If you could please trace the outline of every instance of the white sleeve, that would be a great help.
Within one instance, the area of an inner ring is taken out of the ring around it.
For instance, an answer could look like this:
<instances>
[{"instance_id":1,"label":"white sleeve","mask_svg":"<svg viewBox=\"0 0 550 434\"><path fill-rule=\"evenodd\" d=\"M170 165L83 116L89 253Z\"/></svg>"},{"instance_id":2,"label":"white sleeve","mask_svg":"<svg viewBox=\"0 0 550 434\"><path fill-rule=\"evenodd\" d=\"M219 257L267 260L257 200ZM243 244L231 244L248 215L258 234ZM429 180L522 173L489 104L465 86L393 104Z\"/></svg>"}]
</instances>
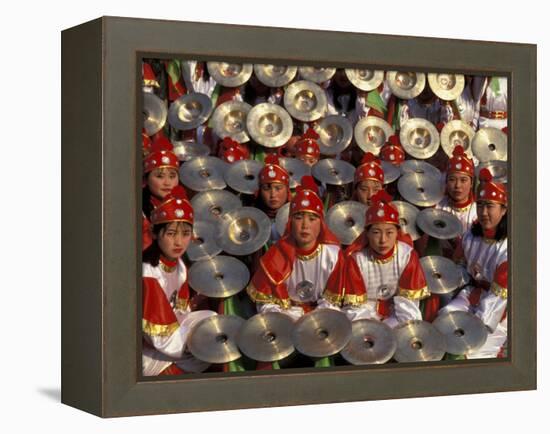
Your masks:
<instances>
[{"instance_id":1,"label":"white sleeve","mask_svg":"<svg viewBox=\"0 0 550 434\"><path fill-rule=\"evenodd\" d=\"M362 319L369 319L380 320L376 307L376 303L368 303L368 302L357 306L353 306L349 305L343 307L342 310L346 315L350 321L356 321Z\"/></svg>"},{"instance_id":2,"label":"white sleeve","mask_svg":"<svg viewBox=\"0 0 550 434\"><path fill-rule=\"evenodd\" d=\"M277 312L282 313L290 317L295 321L301 317L305 313L301 307L293 306L288 309L284 309L280 306L276 304L272 303L256 303L258 313Z\"/></svg>"},{"instance_id":3,"label":"white sleeve","mask_svg":"<svg viewBox=\"0 0 550 434\"><path fill-rule=\"evenodd\" d=\"M181 358L183 353L189 332L203 319L217 314L215 312L207 310L201 310L203 311L188 312L178 315L180 322L179 326L170 336L155 336L145 335L147 341L151 343L156 350L163 354L175 359Z\"/></svg>"},{"instance_id":4,"label":"white sleeve","mask_svg":"<svg viewBox=\"0 0 550 434\"><path fill-rule=\"evenodd\" d=\"M438 311L438 315L449 312L456 311L463 311L468 312L470 308L469 296L473 288L473 287L469 286L459 292L449 303Z\"/></svg>"},{"instance_id":5,"label":"white sleeve","mask_svg":"<svg viewBox=\"0 0 550 434\"><path fill-rule=\"evenodd\" d=\"M475 315L479 317L487 326L493 333L500 322L507 306L507 299L495 294L491 291L485 291L476 310Z\"/></svg>"},{"instance_id":6,"label":"white sleeve","mask_svg":"<svg viewBox=\"0 0 550 434\"><path fill-rule=\"evenodd\" d=\"M317 304L317 308L321 308L321 309L325 308L330 309L341 311L340 307L334 304L323 298L322 298L318 300Z\"/></svg>"},{"instance_id":7,"label":"white sleeve","mask_svg":"<svg viewBox=\"0 0 550 434\"><path fill-rule=\"evenodd\" d=\"M419 300L411 300L407 298L400 296L394 296L393 300L394 302L394 314L400 324L411 320L422 320L422 314L419 307Z\"/></svg>"}]
</instances>

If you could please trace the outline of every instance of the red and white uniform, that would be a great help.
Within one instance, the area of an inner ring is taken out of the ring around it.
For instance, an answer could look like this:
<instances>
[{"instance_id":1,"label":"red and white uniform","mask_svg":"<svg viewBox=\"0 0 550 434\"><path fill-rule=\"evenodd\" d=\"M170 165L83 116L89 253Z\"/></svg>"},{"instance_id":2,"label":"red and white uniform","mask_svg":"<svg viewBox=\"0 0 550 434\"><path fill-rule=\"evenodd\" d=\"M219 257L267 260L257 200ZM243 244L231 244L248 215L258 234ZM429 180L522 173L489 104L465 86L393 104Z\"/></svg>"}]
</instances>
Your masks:
<instances>
[{"instance_id":1,"label":"red and white uniform","mask_svg":"<svg viewBox=\"0 0 550 434\"><path fill-rule=\"evenodd\" d=\"M412 240L408 239L410 244L398 238L392 249L382 256L369 247L367 233L363 232L348 248L345 254L346 262L343 280L344 288L343 309L351 320L367 318L385 321L389 325L394 327L400 323L415 319L422 319L422 313L419 308L419 301L430 296L424 273L419 261L419 256L412 246ZM373 196L371 205L367 210L365 227L378 223L393 224L399 229L399 213L391 204L391 197L382 190Z\"/></svg>"},{"instance_id":2,"label":"red and white uniform","mask_svg":"<svg viewBox=\"0 0 550 434\"><path fill-rule=\"evenodd\" d=\"M354 320L366 318L380 320L385 320L391 326L414 319L422 319L422 314L419 308L419 300L430 296L417 252L408 244L398 240L392 251L385 257L380 257L367 247L355 252L349 257L345 270L345 279L344 310L350 319ZM396 294L389 299L385 299L386 294Z\"/></svg>"},{"instance_id":3,"label":"red and white uniform","mask_svg":"<svg viewBox=\"0 0 550 434\"><path fill-rule=\"evenodd\" d=\"M344 257L337 238L330 231L324 222L323 205L316 192L316 186L312 177L304 177L308 180L303 182L305 186L299 186L290 204L289 219L285 233L266 253L260 260L260 265L254 274L247 289L250 298L255 301L259 312L275 311L284 313L296 319L317 307L339 309L342 291L342 276L344 264ZM307 212L320 216L321 228L316 243L309 252L299 249L291 234L290 225L292 215L301 212Z\"/></svg>"},{"instance_id":4,"label":"red and white uniform","mask_svg":"<svg viewBox=\"0 0 550 434\"><path fill-rule=\"evenodd\" d=\"M479 120L479 128L488 127L492 127L500 129L507 127L507 77L474 77L474 86L477 87L477 92L482 95L480 99Z\"/></svg>"},{"instance_id":5,"label":"red and white uniform","mask_svg":"<svg viewBox=\"0 0 550 434\"><path fill-rule=\"evenodd\" d=\"M358 91L356 100L355 109L356 119L352 119L358 121L367 116L375 116L384 119L388 109L388 105L392 92L385 79L382 84L379 85L377 89L374 89L368 92L364 92Z\"/></svg>"},{"instance_id":6,"label":"red and white uniform","mask_svg":"<svg viewBox=\"0 0 550 434\"><path fill-rule=\"evenodd\" d=\"M482 320L491 332L484 346L474 353L468 354L468 358L493 358L498 356L507 339L507 323L505 318L507 303L507 238L496 240L493 232L487 232L482 236L474 236L471 230L462 238L462 247L468 272L474 280L474 284L460 291L456 297L439 312L445 312L459 310L472 312ZM480 184L477 195L480 200L488 201L507 205L507 196L505 186L491 181L493 176L484 168L480 173Z\"/></svg>"},{"instance_id":7,"label":"red and white uniform","mask_svg":"<svg viewBox=\"0 0 550 434\"><path fill-rule=\"evenodd\" d=\"M143 311L142 328L144 340L143 353L143 376L154 376L158 375L174 363L182 369L199 370L200 362L184 352L189 331L201 320L216 313L211 311L201 311L191 312L189 305L190 292L187 282L187 269L180 258L174 263L161 259L157 267L147 263L143 263ZM197 365L191 369L189 363Z\"/></svg>"}]
</instances>

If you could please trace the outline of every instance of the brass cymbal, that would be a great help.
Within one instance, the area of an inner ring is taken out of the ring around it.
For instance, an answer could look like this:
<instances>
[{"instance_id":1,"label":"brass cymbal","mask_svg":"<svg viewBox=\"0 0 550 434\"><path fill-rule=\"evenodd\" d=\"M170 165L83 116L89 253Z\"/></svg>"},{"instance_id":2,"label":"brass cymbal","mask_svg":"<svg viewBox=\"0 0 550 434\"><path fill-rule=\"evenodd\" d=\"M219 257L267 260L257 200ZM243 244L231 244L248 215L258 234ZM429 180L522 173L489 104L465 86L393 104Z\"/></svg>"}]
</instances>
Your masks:
<instances>
[{"instance_id":1,"label":"brass cymbal","mask_svg":"<svg viewBox=\"0 0 550 434\"><path fill-rule=\"evenodd\" d=\"M406 173L399 178L398 183L398 191L405 200L419 207L428 207L437 204L444 196L444 189L441 182L426 174L410 173Z\"/></svg>"},{"instance_id":2,"label":"brass cymbal","mask_svg":"<svg viewBox=\"0 0 550 434\"><path fill-rule=\"evenodd\" d=\"M261 103L252 107L246 119L246 125L248 133L255 142L266 147L273 148L283 146L291 137L293 130L293 123L291 118L284 108L278 105L269 103Z\"/></svg>"},{"instance_id":3,"label":"brass cymbal","mask_svg":"<svg viewBox=\"0 0 550 434\"><path fill-rule=\"evenodd\" d=\"M214 112L212 118L213 129L217 136L223 139L224 138L228 137L240 143L244 143L250 141L246 128L246 121L248 114L252 107L251 105L240 101L228 101L219 105Z\"/></svg>"},{"instance_id":4,"label":"brass cymbal","mask_svg":"<svg viewBox=\"0 0 550 434\"><path fill-rule=\"evenodd\" d=\"M493 177L493 181L499 183L507 183L507 176L508 172L507 161L491 160L479 164L475 169L476 177L479 177L479 173L481 169L486 168L489 170Z\"/></svg>"},{"instance_id":5,"label":"brass cymbal","mask_svg":"<svg viewBox=\"0 0 550 434\"><path fill-rule=\"evenodd\" d=\"M224 173L228 165L219 158L211 156L197 157L190 160L180 166L179 171L180 181L187 187L194 191L200 192L208 190L223 189L227 186L224 180Z\"/></svg>"},{"instance_id":6,"label":"brass cymbal","mask_svg":"<svg viewBox=\"0 0 550 434\"><path fill-rule=\"evenodd\" d=\"M252 194L258 190L259 186L259 174L263 167L263 164L255 160L240 160L230 165L225 172L225 181L232 189L241 193Z\"/></svg>"},{"instance_id":7,"label":"brass cymbal","mask_svg":"<svg viewBox=\"0 0 550 434\"><path fill-rule=\"evenodd\" d=\"M275 223L277 231L281 237L284 235L288 220L289 216L290 202L288 202L279 208L276 214Z\"/></svg>"},{"instance_id":8,"label":"brass cymbal","mask_svg":"<svg viewBox=\"0 0 550 434\"><path fill-rule=\"evenodd\" d=\"M485 127L478 130L474 136L472 143L472 151L481 163L492 160L507 161L507 136L504 132L497 128L489 127Z\"/></svg>"},{"instance_id":9,"label":"brass cymbal","mask_svg":"<svg viewBox=\"0 0 550 434\"><path fill-rule=\"evenodd\" d=\"M147 92L143 92L143 125L148 136L151 136L155 134L163 128L165 124L167 116L167 110L165 102L153 93Z\"/></svg>"},{"instance_id":10,"label":"brass cymbal","mask_svg":"<svg viewBox=\"0 0 550 434\"><path fill-rule=\"evenodd\" d=\"M332 185L344 185L353 182L355 170L354 166L346 161L329 158L319 160L311 169L312 175L321 182Z\"/></svg>"},{"instance_id":11,"label":"brass cymbal","mask_svg":"<svg viewBox=\"0 0 550 434\"><path fill-rule=\"evenodd\" d=\"M292 331L294 326L294 322L291 317L279 312L268 312L257 314L248 319L241 328L237 336L237 342L240 349L245 355L254 360L264 362L278 361L288 356L294 352L294 346L292 342Z\"/></svg>"},{"instance_id":12,"label":"brass cymbal","mask_svg":"<svg viewBox=\"0 0 550 434\"><path fill-rule=\"evenodd\" d=\"M210 152L210 149L207 145L194 142L178 141L173 141L174 151L180 161L188 161L195 157L208 156Z\"/></svg>"},{"instance_id":13,"label":"brass cymbal","mask_svg":"<svg viewBox=\"0 0 550 434\"><path fill-rule=\"evenodd\" d=\"M439 133L435 126L427 120L420 118L411 118L405 122L400 131L400 140L405 151L414 158L426 159L434 155L438 150L440 143L440 138Z\"/></svg>"},{"instance_id":14,"label":"brass cymbal","mask_svg":"<svg viewBox=\"0 0 550 434\"><path fill-rule=\"evenodd\" d=\"M311 175L311 167L306 164L302 161L296 158L280 157L279 162L280 166L285 169L288 173L290 177L289 184L290 188L294 188L301 183L302 176Z\"/></svg>"},{"instance_id":15,"label":"brass cymbal","mask_svg":"<svg viewBox=\"0 0 550 434\"><path fill-rule=\"evenodd\" d=\"M333 77L336 72L336 68L330 67L318 67L300 66L299 69L300 76L304 79L316 83L322 83L328 80Z\"/></svg>"},{"instance_id":16,"label":"brass cymbal","mask_svg":"<svg viewBox=\"0 0 550 434\"><path fill-rule=\"evenodd\" d=\"M351 323L345 314L339 311L332 309L317 308L301 317L295 324L292 336L295 348L302 354L312 357L325 357L333 355L342 350L350 340L352 332L352 328Z\"/></svg>"},{"instance_id":17,"label":"brass cymbal","mask_svg":"<svg viewBox=\"0 0 550 434\"><path fill-rule=\"evenodd\" d=\"M398 326L394 330L397 341L397 348L393 358L399 362L438 361L442 359L446 351L446 342L445 338L432 324L425 321L417 320L412 320Z\"/></svg>"},{"instance_id":18,"label":"brass cymbal","mask_svg":"<svg viewBox=\"0 0 550 434\"><path fill-rule=\"evenodd\" d=\"M269 239L271 232L271 222L265 213L256 208L250 207L243 207L224 214L220 218L221 224L217 237L217 243L228 254L241 256L253 253L260 249Z\"/></svg>"},{"instance_id":19,"label":"brass cymbal","mask_svg":"<svg viewBox=\"0 0 550 434\"><path fill-rule=\"evenodd\" d=\"M399 98L404 99L412 99L419 95L425 87L426 78L424 73L418 72L388 71L386 76L388 84L393 94Z\"/></svg>"},{"instance_id":20,"label":"brass cymbal","mask_svg":"<svg viewBox=\"0 0 550 434\"><path fill-rule=\"evenodd\" d=\"M195 291L208 297L217 298L224 298L229 297L241 291L248 283L250 279L250 275L247 266L235 257L219 255L207 260L201 260L193 263L189 270L189 284Z\"/></svg>"},{"instance_id":21,"label":"brass cymbal","mask_svg":"<svg viewBox=\"0 0 550 434\"><path fill-rule=\"evenodd\" d=\"M381 161L381 165L384 172L384 184L388 184L395 181L396 180L401 176L401 171L399 167L392 164L392 163L385 161Z\"/></svg>"},{"instance_id":22,"label":"brass cymbal","mask_svg":"<svg viewBox=\"0 0 550 434\"><path fill-rule=\"evenodd\" d=\"M213 223L205 221L195 221L193 225L193 238L188 247L186 253L189 260L194 261L209 259L219 254L222 250L216 243L215 237L216 227Z\"/></svg>"},{"instance_id":23,"label":"brass cymbal","mask_svg":"<svg viewBox=\"0 0 550 434\"><path fill-rule=\"evenodd\" d=\"M251 77L253 70L253 64L238 64L222 62L207 62L207 67L208 71L215 81L225 87L237 87L247 82Z\"/></svg>"},{"instance_id":24,"label":"brass cymbal","mask_svg":"<svg viewBox=\"0 0 550 434\"><path fill-rule=\"evenodd\" d=\"M382 322L370 319L361 319L352 322L352 336L349 342L341 352L342 357L350 363L354 365L379 364L385 363L391 359L397 348L397 343L395 335L392 329Z\"/></svg>"},{"instance_id":25,"label":"brass cymbal","mask_svg":"<svg viewBox=\"0 0 550 434\"><path fill-rule=\"evenodd\" d=\"M420 236L416 224L416 219L419 212L418 208L411 204L407 202L403 201L393 201L392 204L397 210L399 214L399 221L402 231L410 235L413 240L417 240Z\"/></svg>"},{"instance_id":26,"label":"brass cymbal","mask_svg":"<svg viewBox=\"0 0 550 434\"><path fill-rule=\"evenodd\" d=\"M319 124L315 129L319 135L318 146L319 144L320 153L324 155L334 156L346 149L351 142L353 134L353 127L351 121L345 117L337 115L331 115L323 118Z\"/></svg>"},{"instance_id":27,"label":"brass cymbal","mask_svg":"<svg viewBox=\"0 0 550 434\"><path fill-rule=\"evenodd\" d=\"M420 259L420 263L426 278L429 291L434 294L447 294L452 292L457 289L460 285L462 277L458 268L455 263L451 260L442 256L425 256Z\"/></svg>"},{"instance_id":28,"label":"brass cymbal","mask_svg":"<svg viewBox=\"0 0 550 434\"><path fill-rule=\"evenodd\" d=\"M328 211L326 215L326 223L342 244L349 245L363 232L365 225L367 206L357 201L343 201L332 206Z\"/></svg>"},{"instance_id":29,"label":"brass cymbal","mask_svg":"<svg viewBox=\"0 0 550 434\"><path fill-rule=\"evenodd\" d=\"M418 160L406 160L400 165L400 169L403 176L408 173L414 173L427 175L439 181L442 179L442 175L439 169L434 166L426 161Z\"/></svg>"},{"instance_id":30,"label":"brass cymbal","mask_svg":"<svg viewBox=\"0 0 550 434\"><path fill-rule=\"evenodd\" d=\"M376 156L379 154L382 147L388 140L390 136L394 134L394 131L390 124L384 120L375 116L367 116L356 123L354 130L354 135L357 145L365 152L371 152Z\"/></svg>"},{"instance_id":31,"label":"brass cymbal","mask_svg":"<svg viewBox=\"0 0 550 434\"><path fill-rule=\"evenodd\" d=\"M450 101L457 99L461 94L465 85L465 80L464 75L460 74L438 73L428 73L428 82L431 89L436 96L443 100Z\"/></svg>"},{"instance_id":32,"label":"brass cymbal","mask_svg":"<svg viewBox=\"0 0 550 434\"><path fill-rule=\"evenodd\" d=\"M225 190L208 190L200 193L194 196L191 201L195 216L195 221L205 221L213 223L216 225L220 224L220 216L226 213L239 208L242 206L241 200L234 194Z\"/></svg>"},{"instance_id":33,"label":"brass cymbal","mask_svg":"<svg viewBox=\"0 0 550 434\"><path fill-rule=\"evenodd\" d=\"M289 114L294 118L304 122L310 122L319 119L326 113L327 107L327 100L325 92L320 86L310 81L302 80L290 84L286 89L284 96L284 105Z\"/></svg>"},{"instance_id":34,"label":"brass cymbal","mask_svg":"<svg viewBox=\"0 0 550 434\"><path fill-rule=\"evenodd\" d=\"M227 363L236 360L241 357L236 341L236 337L245 320L235 315L214 315L200 321L191 331L188 338L187 345L190 352L198 359L210 363Z\"/></svg>"},{"instance_id":35,"label":"brass cymbal","mask_svg":"<svg viewBox=\"0 0 550 434\"><path fill-rule=\"evenodd\" d=\"M384 71L380 70L356 69L345 69L345 73L350 82L357 88L364 91L370 91L377 88L384 80Z\"/></svg>"},{"instance_id":36,"label":"brass cymbal","mask_svg":"<svg viewBox=\"0 0 550 434\"><path fill-rule=\"evenodd\" d=\"M452 157L454 148L459 145L463 147L468 157L472 158L473 157L471 144L476 131L467 123L461 120L452 120L445 125L441 131L440 135L441 145L447 156Z\"/></svg>"},{"instance_id":37,"label":"brass cymbal","mask_svg":"<svg viewBox=\"0 0 550 434\"><path fill-rule=\"evenodd\" d=\"M432 323L435 327L446 339L447 353L458 355L466 355L479 349L485 344L488 336L488 332L482 320L478 317L468 312L460 311L452 311L439 315Z\"/></svg>"},{"instance_id":38,"label":"brass cymbal","mask_svg":"<svg viewBox=\"0 0 550 434\"><path fill-rule=\"evenodd\" d=\"M462 235L462 225L459 219L453 214L445 210L432 208L426 208L417 214L416 224L422 231L435 238L440 239L452 239Z\"/></svg>"},{"instance_id":39,"label":"brass cymbal","mask_svg":"<svg viewBox=\"0 0 550 434\"><path fill-rule=\"evenodd\" d=\"M289 66L266 64L254 64L254 73L260 82L269 87L282 87L290 83L296 75L298 67L294 66Z\"/></svg>"},{"instance_id":40,"label":"brass cymbal","mask_svg":"<svg viewBox=\"0 0 550 434\"><path fill-rule=\"evenodd\" d=\"M176 129L183 130L189 130L194 129L206 122L212 113L212 102L208 95L200 93L192 93L183 95L171 103L168 113L168 121L170 125Z\"/></svg>"}]
</instances>

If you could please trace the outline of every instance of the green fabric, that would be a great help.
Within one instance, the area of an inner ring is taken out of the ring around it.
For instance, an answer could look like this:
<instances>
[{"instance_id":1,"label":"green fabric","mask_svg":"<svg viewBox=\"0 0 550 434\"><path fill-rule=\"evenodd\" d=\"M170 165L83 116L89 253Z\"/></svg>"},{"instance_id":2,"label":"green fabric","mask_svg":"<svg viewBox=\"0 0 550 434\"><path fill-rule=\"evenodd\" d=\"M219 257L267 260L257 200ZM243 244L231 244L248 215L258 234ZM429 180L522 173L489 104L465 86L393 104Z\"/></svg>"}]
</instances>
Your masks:
<instances>
[{"instance_id":1,"label":"green fabric","mask_svg":"<svg viewBox=\"0 0 550 434\"><path fill-rule=\"evenodd\" d=\"M438 239L437 238L429 237L429 238L426 249L426 256L430 256L434 255L437 256L441 256L442 254L442 250L441 245Z\"/></svg>"},{"instance_id":2,"label":"green fabric","mask_svg":"<svg viewBox=\"0 0 550 434\"><path fill-rule=\"evenodd\" d=\"M366 102L367 106L368 106L384 114L385 114L387 110L387 106L376 89L372 91L368 92Z\"/></svg>"},{"instance_id":3,"label":"green fabric","mask_svg":"<svg viewBox=\"0 0 550 434\"><path fill-rule=\"evenodd\" d=\"M448 353L446 353L443 360L466 360L466 357L463 355L455 355Z\"/></svg>"},{"instance_id":4,"label":"green fabric","mask_svg":"<svg viewBox=\"0 0 550 434\"><path fill-rule=\"evenodd\" d=\"M501 93L500 85L498 77L491 77L489 84L489 86L496 96L499 96Z\"/></svg>"},{"instance_id":5,"label":"green fabric","mask_svg":"<svg viewBox=\"0 0 550 434\"><path fill-rule=\"evenodd\" d=\"M240 358L227 364L230 373L231 372L240 372L245 371L247 370L244 365L243 361L243 357Z\"/></svg>"},{"instance_id":6,"label":"green fabric","mask_svg":"<svg viewBox=\"0 0 550 434\"><path fill-rule=\"evenodd\" d=\"M221 91L221 85L217 84L214 89L212 94L210 98L212 102L212 107L216 109L216 103ZM208 127L213 128L214 117L212 116L211 116L209 121L208 122Z\"/></svg>"},{"instance_id":7,"label":"green fabric","mask_svg":"<svg viewBox=\"0 0 550 434\"><path fill-rule=\"evenodd\" d=\"M333 359L332 357L322 357L324 358L317 359L315 362L314 366L317 368L325 368L334 366Z\"/></svg>"},{"instance_id":8,"label":"green fabric","mask_svg":"<svg viewBox=\"0 0 550 434\"><path fill-rule=\"evenodd\" d=\"M403 103L398 98L395 105L395 111L394 109L393 117L391 120L391 125L397 135L397 133L400 129L401 128L400 121L401 109L402 111Z\"/></svg>"},{"instance_id":9,"label":"green fabric","mask_svg":"<svg viewBox=\"0 0 550 434\"><path fill-rule=\"evenodd\" d=\"M330 203L330 198L331 194L328 190L328 186L327 185L327 190L324 202L324 210L325 214L328 212Z\"/></svg>"},{"instance_id":10,"label":"green fabric","mask_svg":"<svg viewBox=\"0 0 550 434\"><path fill-rule=\"evenodd\" d=\"M179 63L177 60L170 60L167 66L167 72L171 79L173 84L175 85L179 80L181 73Z\"/></svg>"},{"instance_id":11,"label":"green fabric","mask_svg":"<svg viewBox=\"0 0 550 434\"><path fill-rule=\"evenodd\" d=\"M281 369L280 365L278 361L274 361L273 363L272 361L272 368L275 369Z\"/></svg>"}]
</instances>

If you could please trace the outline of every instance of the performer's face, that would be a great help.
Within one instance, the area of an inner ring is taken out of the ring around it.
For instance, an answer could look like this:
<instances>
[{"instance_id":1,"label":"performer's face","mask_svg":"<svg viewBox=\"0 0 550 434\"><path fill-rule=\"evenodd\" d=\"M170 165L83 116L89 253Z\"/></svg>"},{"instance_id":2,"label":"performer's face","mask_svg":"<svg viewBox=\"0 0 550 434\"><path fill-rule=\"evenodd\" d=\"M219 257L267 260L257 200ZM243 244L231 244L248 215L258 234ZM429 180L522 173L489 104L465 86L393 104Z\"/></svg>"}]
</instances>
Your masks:
<instances>
[{"instance_id":1,"label":"performer's face","mask_svg":"<svg viewBox=\"0 0 550 434\"><path fill-rule=\"evenodd\" d=\"M302 161L307 165L311 167L313 167L319 160L319 159L310 155L301 155L297 157L297 158Z\"/></svg>"},{"instance_id":2,"label":"performer's face","mask_svg":"<svg viewBox=\"0 0 550 434\"><path fill-rule=\"evenodd\" d=\"M192 226L183 222L171 222L161 229L158 236L153 235L157 240L160 249L165 257L170 260L175 260L183 255L188 247L192 237Z\"/></svg>"},{"instance_id":3,"label":"performer's face","mask_svg":"<svg viewBox=\"0 0 550 434\"><path fill-rule=\"evenodd\" d=\"M446 186L449 197L455 202L459 203L463 202L467 200L472 187L472 180L469 176L462 174L457 173L453 173L447 176Z\"/></svg>"},{"instance_id":4,"label":"performer's face","mask_svg":"<svg viewBox=\"0 0 550 434\"><path fill-rule=\"evenodd\" d=\"M369 245L378 255L384 255L390 252L390 251L395 245L397 241L397 236L398 232L397 228L394 224L384 223L376 223L371 225L367 231L367 236Z\"/></svg>"},{"instance_id":5,"label":"performer's face","mask_svg":"<svg viewBox=\"0 0 550 434\"><path fill-rule=\"evenodd\" d=\"M286 203L287 199L287 188L285 185L278 183L271 183L267 184L261 184L260 194L263 201L269 208L273 210L277 210Z\"/></svg>"},{"instance_id":6,"label":"performer's face","mask_svg":"<svg viewBox=\"0 0 550 434\"><path fill-rule=\"evenodd\" d=\"M478 219L480 223L483 230L494 230L497 226L506 213L506 207L500 204L492 202L482 201L478 201L476 205Z\"/></svg>"},{"instance_id":7,"label":"performer's face","mask_svg":"<svg viewBox=\"0 0 550 434\"><path fill-rule=\"evenodd\" d=\"M370 205L370 200L376 193L382 189L382 185L380 182L372 180L365 180L358 183L356 187L358 201L366 205Z\"/></svg>"},{"instance_id":8,"label":"performer's face","mask_svg":"<svg viewBox=\"0 0 550 434\"><path fill-rule=\"evenodd\" d=\"M309 212L299 212L292 215L291 220L291 233L298 247L305 250L313 248L320 233L321 223L319 216Z\"/></svg>"},{"instance_id":9,"label":"performer's face","mask_svg":"<svg viewBox=\"0 0 550 434\"><path fill-rule=\"evenodd\" d=\"M177 170L172 168L159 168L153 170L147 174L146 182L149 189L154 196L159 199L164 199L178 183L179 179Z\"/></svg>"}]
</instances>

